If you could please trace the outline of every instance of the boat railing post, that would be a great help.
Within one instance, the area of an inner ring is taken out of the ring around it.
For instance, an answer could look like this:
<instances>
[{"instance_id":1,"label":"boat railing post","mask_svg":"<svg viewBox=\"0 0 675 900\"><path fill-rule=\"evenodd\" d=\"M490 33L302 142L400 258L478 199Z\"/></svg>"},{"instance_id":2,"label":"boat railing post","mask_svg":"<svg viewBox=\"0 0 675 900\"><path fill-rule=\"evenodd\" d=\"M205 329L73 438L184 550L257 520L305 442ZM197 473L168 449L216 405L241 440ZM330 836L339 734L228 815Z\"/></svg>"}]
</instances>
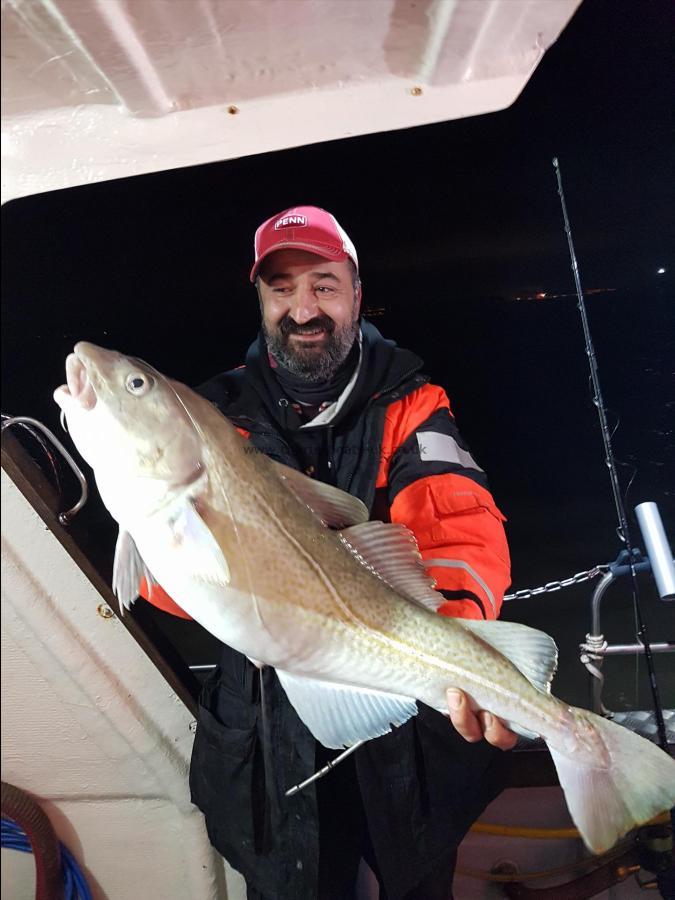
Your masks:
<instances>
[{"instance_id":1,"label":"boat railing post","mask_svg":"<svg viewBox=\"0 0 675 900\"><path fill-rule=\"evenodd\" d=\"M605 708L602 701L602 694L604 682L604 677L602 670L604 650L606 645L601 629L600 618L601 601L606 591L616 578L614 572L610 570L604 574L595 589L592 598L592 620L591 633L586 635L585 643L580 645L582 662L592 676L592 708L594 712L604 715L611 715L610 711Z\"/></svg>"},{"instance_id":2,"label":"boat railing post","mask_svg":"<svg viewBox=\"0 0 675 900\"><path fill-rule=\"evenodd\" d=\"M661 600L675 601L675 567L672 554L659 511L657 504L653 502L643 502L634 508L645 544L646 551Z\"/></svg>"},{"instance_id":3,"label":"boat railing post","mask_svg":"<svg viewBox=\"0 0 675 900\"><path fill-rule=\"evenodd\" d=\"M604 684L603 663L606 656L645 654L645 648L642 642L618 644L608 644L602 632L601 621L601 606L606 590L622 576L629 573L631 568L627 551L623 550L601 578L593 592L591 604L591 631L580 646L581 654L580 659L592 676L591 707L594 712L610 717L614 714L603 705L602 696ZM654 571L652 556L660 560L662 574L657 581L659 593L665 599L672 599L667 565L661 565L665 553L673 566L669 545L666 540L664 551L663 543L657 544L658 549L646 559L638 548L633 548L633 569L637 572ZM655 516L651 510L647 513L649 533L655 536L652 542L653 546L658 540L659 527L663 530L657 509ZM652 652L675 652L675 643L668 641L651 645ZM657 506L654 504L642 504L642 506Z\"/></svg>"}]
</instances>

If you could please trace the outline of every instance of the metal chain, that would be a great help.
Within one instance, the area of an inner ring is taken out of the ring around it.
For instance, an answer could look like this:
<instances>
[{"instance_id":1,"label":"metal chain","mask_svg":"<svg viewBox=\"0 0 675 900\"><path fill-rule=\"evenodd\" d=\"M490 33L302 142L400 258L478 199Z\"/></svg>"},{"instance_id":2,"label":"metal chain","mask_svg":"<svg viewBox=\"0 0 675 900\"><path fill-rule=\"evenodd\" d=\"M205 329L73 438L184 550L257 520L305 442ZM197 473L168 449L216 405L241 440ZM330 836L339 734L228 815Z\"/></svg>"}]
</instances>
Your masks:
<instances>
[{"instance_id":1,"label":"metal chain","mask_svg":"<svg viewBox=\"0 0 675 900\"><path fill-rule=\"evenodd\" d=\"M600 564L588 570L577 573L568 578L550 582L542 586L536 588L519 590L512 594L506 594L503 601L508 601L516 599L524 599L546 593L554 592L592 579L602 574L606 573L609 569L609 564Z\"/></svg>"}]
</instances>

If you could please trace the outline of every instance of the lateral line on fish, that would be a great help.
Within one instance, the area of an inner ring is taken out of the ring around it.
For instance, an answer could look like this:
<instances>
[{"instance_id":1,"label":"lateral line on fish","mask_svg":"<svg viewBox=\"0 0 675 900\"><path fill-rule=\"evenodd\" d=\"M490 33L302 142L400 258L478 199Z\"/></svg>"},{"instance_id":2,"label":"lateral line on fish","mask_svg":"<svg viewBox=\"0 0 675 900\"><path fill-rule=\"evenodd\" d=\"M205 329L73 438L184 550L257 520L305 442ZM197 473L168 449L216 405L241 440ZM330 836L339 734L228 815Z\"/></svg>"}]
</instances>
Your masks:
<instances>
[{"instance_id":1,"label":"lateral line on fish","mask_svg":"<svg viewBox=\"0 0 675 900\"><path fill-rule=\"evenodd\" d=\"M246 574L248 592L252 600L252 605L258 622L260 626L273 641L275 637L264 621L261 611L258 596L253 587L253 580L247 553L241 555ZM229 511L229 517L235 534L235 538L238 546L244 546L240 533L232 505L226 490L222 490L222 495ZM209 480L209 485L212 485L211 473L207 471L207 476ZM199 433L206 445L206 440L201 431ZM253 493L259 498L258 492L253 489Z\"/></svg>"}]
</instances>

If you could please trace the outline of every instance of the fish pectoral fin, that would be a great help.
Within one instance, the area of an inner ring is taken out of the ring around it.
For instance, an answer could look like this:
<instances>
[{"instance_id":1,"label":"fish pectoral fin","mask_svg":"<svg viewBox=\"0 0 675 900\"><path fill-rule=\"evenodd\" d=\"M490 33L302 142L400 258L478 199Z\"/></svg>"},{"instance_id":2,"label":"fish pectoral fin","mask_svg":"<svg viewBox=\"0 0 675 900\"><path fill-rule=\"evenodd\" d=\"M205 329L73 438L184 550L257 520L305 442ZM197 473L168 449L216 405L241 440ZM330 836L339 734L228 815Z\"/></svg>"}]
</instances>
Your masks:
<instances>
[{"instance_id":1,"label":"fish pectoral fin","mask_svg":"<svg viewBox=\"0 0 675 900\"><path fill-rule=\"evenodd\" d=\"M462 619L455 619L454 621L483 640L512 662L515 667L536 687L543 692L550 693L551 682L557 669L558 651L554 640L547 634L539 630L517 623L490 620L486 621Z\"/></svg>"},{"instance_id":2,"label":"fish pectoral fin","mask_svg":"<svg viewBox=\"0 0 675 900\"><path fill-rule=\"evenodd\" d=\"M386 734L395 726L401 725L418 712L415 699L406 696L359 688L339 683L316 680L277 669L277 674L290 702L303 722L318 741L326 747L336 749L350 746L359 741L366 740Z\"/></svg>"},{"instance_id":3,"label":"fish pectoral fin","mask_svg":"<svg viewBox=\"0 0 675 900\"><path fill-rule=\"evenodd\" d=\"M343 539L358 561L376 573L395 590L414 602L433 611L437 611L446 598L434 588L435 581L427 574L414 534L403 524L373 521L351 527L342 531Z\"/></svg>"},{"instance_id":4,"label":"fish pectoral fin","mask_svg":"<svg viewBox=\"0 0 675 900\"><path fill-rule=\"evenodd\" d=\"M188 559L192 570L198 578L211 584L226 586L230 581L230 571L229 566L220 546L191 498L186 498L172 517L170 523L175 549Z\"/></svg>"},{"instance_id":5,"label":"fish pectoral fin","mask_svg":"<svg viewBox=\"0 0 675 900\"><path fill-rule=\"evenodd\" d=\"M289 467L277 462L271 462L275 473L304 504L329 528L342 528L367 521L369 515L367 507L357 498L335 487L315 480Z\"/></svg>"},{"instance_id":6,"label":"fish pectoral fin","mask_svg":"<svg viewBox=\"0 0 675 900\"><path fill-rule=\"evenodd\" d=\"M129 609L137 598L141 580L145 577L149 590L152 585L157 583L141 556L131 535L125 529L120 529L116 544L113 567L112 588L120 604L120 610L123 614L124 607Z\"/></svg>"}]
</instances>

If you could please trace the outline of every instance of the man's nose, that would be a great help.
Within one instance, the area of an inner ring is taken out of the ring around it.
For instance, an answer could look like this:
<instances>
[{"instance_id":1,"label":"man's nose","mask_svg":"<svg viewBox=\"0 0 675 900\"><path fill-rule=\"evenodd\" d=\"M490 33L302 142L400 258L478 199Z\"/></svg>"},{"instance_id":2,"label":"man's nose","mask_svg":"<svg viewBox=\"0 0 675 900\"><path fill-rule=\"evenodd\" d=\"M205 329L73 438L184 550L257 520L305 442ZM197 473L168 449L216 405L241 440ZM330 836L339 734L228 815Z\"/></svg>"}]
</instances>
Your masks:
<instances>
[{"instance_id":1,"label":"man's nose","mask_svg":"<svg viewBox=\"0 0 675 900\"><path fill-rule=\"evenodd\" d=\"M304 324L317 316L319 311L317 299L311 286L303 287L302 286L297 288L294 294L289 312L292 319L298 324Z\"/></svg>"}]
</instances>

